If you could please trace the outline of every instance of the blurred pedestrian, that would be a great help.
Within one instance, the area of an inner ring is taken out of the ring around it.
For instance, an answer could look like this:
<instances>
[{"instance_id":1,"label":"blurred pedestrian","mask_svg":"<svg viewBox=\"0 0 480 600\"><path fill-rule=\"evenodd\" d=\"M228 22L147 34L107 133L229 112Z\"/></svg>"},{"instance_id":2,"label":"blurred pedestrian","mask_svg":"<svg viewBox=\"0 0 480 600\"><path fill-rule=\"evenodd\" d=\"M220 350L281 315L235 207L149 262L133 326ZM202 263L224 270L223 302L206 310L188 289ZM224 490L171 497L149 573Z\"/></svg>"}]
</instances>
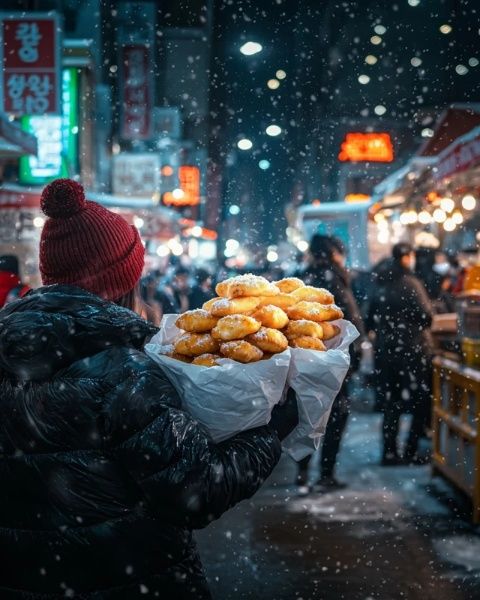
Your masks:
<instances>
[{"instance_id":1,"label":"blurred pedestrian","mask_svg":"<svg viewBox=\"0 0 480 600\"><path fill-rule=\"evenodd\" d=\"M134 313L145 254L138 231L120 216L85 198L82 186L71 180L59 179L46 186L40 204L48 218L41 233L40 266L44 286L0 311L0 471L2 475L0 501L0 598L139 598L211 599L191 529L205 526L239 501L251 497L269 475L282 454L280 442L298 423L295 397L273 413L272 424L240 433L216 446L195 419L181 409L179 397L162 370L143 351L144 344L157 329Z\"/></svg>"},{"instance_id":2,"label":"blurred pedestrian","mask_svg":"<svg viewBox=\"0 0 480 600\"><path fill-rule=\"evenodd\" d=\"M419 439L427 425L431 407L431 362L433 350L429 330L433 314L433 307L424 286L414 274L415 266L415 254L411 245L406 243L399 243L393 247L391 261L384 263L378 271L376 292L371 302L366 327L375 333L375 368L378 385L383 388L384 411L382 464L386 466L421 461L418 452ZM402 459L399 449L399 430L401 413L412 411L412 421Z\"/></svg>"},{"instance_id":3,"label":"blurred pedestrian","mask_svg":"<svg viewBox=\"0 0 480 600\"><path fill-rule=\"evenodd\" d=\"M189 299L190 289L189 285L190 273L189 269L180 265L175 272L172 281L172 285L173 293L178 310L176 312L182 313L189 310Z\"/></svg>"},{"instance_id":4,"label":"blurred pedestrian","mask_svg":"<svg viewBox=\"0 0 480 600\"><path fill-rule=\"evenodd\" d=\"M346 262L346 248L340 240L332 237L316 234L311 241L309 251L309 263L302 275L304 282L309 285L326 288L334 294L336 303L341 307L344 312L345 318L353 322L363 337L364 329L362 318L351 288L349 274L345 266ZM340 488L345 486L335 478L335 467L343 433L347 423L349 412L348 384L346 380L333 404L322 445L320 477L316 485L326 489ZM298 467L297 483L302 486L306 485L308 478L308 468L311 457L309 456L299 462ZM360 347L357 343L351 350L352 370L357 370L360 360Z\"/></svg>"},{"instance_id":5,"label":"blurred pedestrian","mask_svg":"<svg viewBox=\"0 0 480 600\"><path fill-rule=\"evenodd\" d=\"M24 296L30 289L29 286L21 282L19 275L19 267L18 258L14 255L5 255L0 257L0 307L5 305Z\"/></svg>"},{"instance_id":6,"label":"blurred pedestrian","mask_svg":"<svg viewBox=\"0 0 480 600\"><path fill-rule=\"evenodd\" d=\"M195 274L195 282L189 294L188 301L190 310L194 309L201 308L203 304L215 296L212 285L212 276L210 272L205 269L199 268Z\"/></svg>"}]
</instances>

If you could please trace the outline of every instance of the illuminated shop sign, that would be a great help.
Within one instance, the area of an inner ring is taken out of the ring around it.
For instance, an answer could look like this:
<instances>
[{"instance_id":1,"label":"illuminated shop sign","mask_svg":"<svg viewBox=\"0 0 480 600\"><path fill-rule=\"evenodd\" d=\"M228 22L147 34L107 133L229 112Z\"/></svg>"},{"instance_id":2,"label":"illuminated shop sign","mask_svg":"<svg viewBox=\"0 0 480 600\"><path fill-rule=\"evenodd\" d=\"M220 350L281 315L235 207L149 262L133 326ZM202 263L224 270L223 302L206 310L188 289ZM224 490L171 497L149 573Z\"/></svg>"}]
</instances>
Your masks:
<instances>
[{"instance_id":1,"label":"illuminated shop sign","mask_svg":"<svg viewBox=\"0 0 480 600\"><path fill-rule=\"evenodd\" d=\"M62 116L24 116L21 120L22 129L34 135L38 142L38 151L37 156L25 156L20 159L20 182L26 184L44 184L55 178L69 176L77 170L78 150L77 144L78 126L78 104L77 100L78 80L78 71L74 68L63 69L62 80Z\"/></svg>"},{"instance_id":2,"label":"illuminated shop sign","mask_svg":"<svg viewBox=\"0 0 480 600\"><path fill-rule=\"evenodd\" d=\"M345 139L342 143L340 152L338 156L339 160L343 162L349 161L354 162L392 162L394 159L394 154L392 142L390 134L386 133L355 133L347 133Z\"/></svg>"}]
</instances>

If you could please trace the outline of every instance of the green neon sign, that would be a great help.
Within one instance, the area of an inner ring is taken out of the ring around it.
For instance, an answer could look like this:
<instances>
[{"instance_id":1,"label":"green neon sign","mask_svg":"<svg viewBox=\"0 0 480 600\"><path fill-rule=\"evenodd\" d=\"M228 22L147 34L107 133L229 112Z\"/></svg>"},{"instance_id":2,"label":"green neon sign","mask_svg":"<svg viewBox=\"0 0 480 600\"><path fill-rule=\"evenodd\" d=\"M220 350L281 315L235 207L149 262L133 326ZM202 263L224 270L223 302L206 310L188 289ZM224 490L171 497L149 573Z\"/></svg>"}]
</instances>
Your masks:
<instances>
[{"instance_id":1,"label":"green neon sign","mask_svg":"<svg viewBox=\"0 0 480 600\"><path fill-rule=\"evenodd\" d=\"M20 158L20 182L24 184L45 184L58 177L68 177L77 172L78 154L78 73L76 68L67 68L62 71L62 116L22 116L21 121L22 129L36 136L38 141L38 156L24 156Z\"/></svg>"}]
</instances>

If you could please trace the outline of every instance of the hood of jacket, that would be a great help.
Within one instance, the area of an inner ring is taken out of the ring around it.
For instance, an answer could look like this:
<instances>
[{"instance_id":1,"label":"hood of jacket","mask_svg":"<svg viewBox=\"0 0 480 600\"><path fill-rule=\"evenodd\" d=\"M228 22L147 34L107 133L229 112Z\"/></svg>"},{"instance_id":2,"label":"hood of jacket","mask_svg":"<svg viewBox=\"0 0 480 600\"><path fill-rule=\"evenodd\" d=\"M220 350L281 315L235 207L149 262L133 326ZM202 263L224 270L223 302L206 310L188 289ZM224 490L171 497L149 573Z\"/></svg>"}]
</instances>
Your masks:
<instances>
[{"instance_id":1,"label":"hood of jacket","mask_svg":"<svg viewBox=\"0 0 480 600\"><path fill-rule=\"evenodd\" d=\"M60 285L53 285L40 288L31 292L21 300L11 303L0 311L0 367L6 374L21 380L47 380L77 360L92 356L112 346L122 346L138 349L142 348L147 339L156 332L156 328L131 311L74 286Z\"/></svg>"}]
</instances>

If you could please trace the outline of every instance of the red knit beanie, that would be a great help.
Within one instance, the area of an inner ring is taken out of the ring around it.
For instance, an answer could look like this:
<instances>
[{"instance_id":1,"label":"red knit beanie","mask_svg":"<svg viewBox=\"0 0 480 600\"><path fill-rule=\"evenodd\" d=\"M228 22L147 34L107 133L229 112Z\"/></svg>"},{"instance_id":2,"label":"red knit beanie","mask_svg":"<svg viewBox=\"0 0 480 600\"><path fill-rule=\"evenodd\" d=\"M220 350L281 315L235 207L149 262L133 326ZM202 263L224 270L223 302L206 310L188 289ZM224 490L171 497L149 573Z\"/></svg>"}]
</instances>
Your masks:
<instances>
[{"instance_id":1,"label":"red knit beanie","mask_svg":"<svg viewBox=\"0 0 480 600\"><path fill-rule=\"evenodd\" d=\"M109 300L116 300L132 290L140 279L144 263L144 249L137 229L129 224L120 216L95 203L85 199L83 187L78 183L69 179L57 179L44 188L41 198L41 209L49 218L42 229L40 250L40 270L44 284L68 284L75 285Z\"/></svg>"}]
</instances>

